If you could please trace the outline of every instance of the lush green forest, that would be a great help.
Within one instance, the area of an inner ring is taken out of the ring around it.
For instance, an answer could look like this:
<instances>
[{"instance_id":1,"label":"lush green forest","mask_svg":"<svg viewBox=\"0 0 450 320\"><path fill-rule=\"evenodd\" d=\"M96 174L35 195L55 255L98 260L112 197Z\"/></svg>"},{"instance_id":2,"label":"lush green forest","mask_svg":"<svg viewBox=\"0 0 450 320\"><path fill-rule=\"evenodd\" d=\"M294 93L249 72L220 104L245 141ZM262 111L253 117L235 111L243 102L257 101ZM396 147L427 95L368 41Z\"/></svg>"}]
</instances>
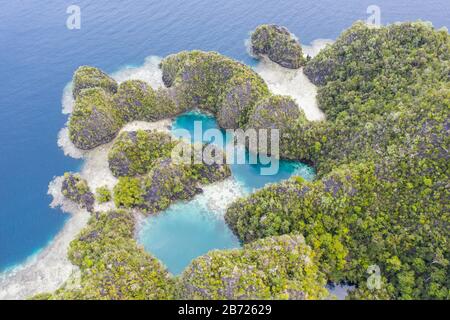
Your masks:
<instances>
[{"instance_id":1,"label":"lush green forest","mask_svg":"<svg viewBox=\"0 0 450 320\"><path fill-rule=\"evenodd\" d=\"M111 299L115 300L128 299L170 299L174 297L174 281L161 263L146 252L143 248L138 246L133 237L135 226L135 219L130 212L118 210L93 214L88 225L71 244L69 250L69 259L80 268L80 274L73 275L62 287L52 294L40 294L34 299Z\"/></svg>"},{"instance_id":2,"label":"lush green forest","mask_svg":"<svg viewBox=\"0 0 450 320\"><path fill-rule=\"evenodd\" d=\"M343 33L333 45L329 46L307 64L305 74L320 87L318 97L320 107L326 113L327 121L310 123L298 122L287 135L283 135L282 152L286 158L309 160L317 166L319 178L311 184L298 179L268 187L232 205L226 214L227 221L244 243L269 236L291 233L301 233L320 256L321 270L326 272L330 280L352 282L360 287L351 295L356 298L445 299L450 298L449 267L449 162L450 52L450 38L447 30L437 31L427 24L419 22L398 24L379 28L368 27L362 23L357 23ZM366 288L367 268L371 265L379 265L383 281L382 290L372 292Z\"/></svg>"}]
</instances>

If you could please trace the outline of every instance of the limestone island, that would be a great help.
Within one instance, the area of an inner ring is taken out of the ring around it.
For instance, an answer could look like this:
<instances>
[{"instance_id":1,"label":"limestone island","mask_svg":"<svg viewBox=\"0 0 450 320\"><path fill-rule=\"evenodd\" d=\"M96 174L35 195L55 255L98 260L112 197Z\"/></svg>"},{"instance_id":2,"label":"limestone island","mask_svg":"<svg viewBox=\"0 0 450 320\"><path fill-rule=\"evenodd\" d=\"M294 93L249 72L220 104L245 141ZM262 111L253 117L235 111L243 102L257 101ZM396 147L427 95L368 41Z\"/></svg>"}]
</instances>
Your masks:
<instances>
[{"instance_id":1,"label":"limestone island","mask_svg":"<svg viewBox=\"0 0 450 320\"><path fill-rule=\"evenodd\" d=\"M450 226L449 189L450 36L446 30L437 30L424 22L402 23L375 28L358 21L314 57L306 58L299 42L286 28L274 25L261 25L251 34L251 50L257 57L265 56L282 67L301 70L318 89L317 101L327 120L309 121L296 101L288 96L273 94L260 75L248 66L215 52L185 51L165 57L160 63L164 87L156 89L142 80L130 80L120 83L96 67L82 66L74 73L72 91L75 102L68 124L69 139L78 150L89 152L103 148L107 151L103 165L107 168L111 183L91 189L87 180L76 173L66 173L60 191L70 201L90 212L90 220L69 247L68 258L80 270L55 291L34 295L35 299L331 299L328 283L353 285L346 299L449 299ZM318 173L314 182L297 177L273 184L235 201L226 210L225 221L242 243L242 248L212 251L193 260L180 276L173 276L160 261L135 241L137 215L156 215L178 201L191 199L202 192L205 186L222 181L231 175L228 164L181 164L173 161L171 154L183 141L174 138L168 130L153 129L123 130L131 122L160 123L191 110L198 110L214 116L222 129L253 128L280 129L280 151L282 159L302 161L313 164ZM374 265L380 272L375 288L368 279Z\"/></svg>"}]
</instances>

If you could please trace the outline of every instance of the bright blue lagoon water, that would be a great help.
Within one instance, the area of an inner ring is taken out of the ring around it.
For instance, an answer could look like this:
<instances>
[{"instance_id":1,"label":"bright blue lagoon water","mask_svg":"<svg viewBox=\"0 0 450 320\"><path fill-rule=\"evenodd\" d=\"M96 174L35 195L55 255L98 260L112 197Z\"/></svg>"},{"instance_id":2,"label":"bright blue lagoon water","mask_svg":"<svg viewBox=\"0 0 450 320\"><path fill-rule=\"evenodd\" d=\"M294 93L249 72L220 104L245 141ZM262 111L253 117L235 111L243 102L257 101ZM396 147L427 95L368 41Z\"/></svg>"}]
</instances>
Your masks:
<instances>
[{"instance_id":1,"label":"bright blue lagoon water","mask_svg":"<svg viewBox=\"0 0 450 320\"><path fill-rule=\"evenodd\" d=\"M228 228L223 218L224 208L218 210L213 208L207 203L222 198L222 194L228 191L221 188L211 190L207 188L204 194L198 196L191 201L177 203L158 215L147 218L140 231L138 237L141 244L150 252L162 261L172 273L179 274L189 263L192 259L215 249L226 249L239 247L239 241ZM240 195L244 196L268 184L287 179L293 175L300 176L308 180L312 180L315 174L314 169L305 164L291 161L279 161L279 171L273 175L261 175L261 168L269 166L260 163L254 164L249 163L248 152L245 164L235 164L231 165L232 176L239 187ZM203 133L209 129L218 129L217 123L213 117L197 112L190 112L176 118L172 127L172 132L177 136L177 130L182 129L189 131L192 142L219 143L213 139L206 139L202 136L196 136L194 130L194 122L200 123ZM227 137L225 132L221 130L223 142L227 143L231 136ZM215 193L213 196L207 193ZM225 146L220 142L221 147Z\"/></svg>"},{"instance_id":2,"label":"bright blue lagoon water","mask_svg":"<svg viewBox=\"0 0 450 320\"><path fill-rule=\"evenodd\" d=\"M285 25L295 33L304 44L318 38L336 38L343 29L351 25L353 21L367 18L366 9L374 0L349 0L345 1L325 0L285 0L281 1L201 0L140 1L134 0L69 0L23 1L3 1L0 10L0 74L2 81L0 88L0 270L21 262L51 241L67 220L67 216L49 208L48 184L52 177L71 170L78 170L82 162L64 156L56 144L57 133L67 120L61 113L61 97L63 88L71 79L73 72L78 66L86 64L97 66L108 72L113 72L127 65L139 65L150 55L164 56L178 51L192 49L215 50L248 64L257 63L246 55L244 44L249 32L259 24L270 22ZM449 0L375 0L381 9L383 23L419 19L430 20L438 27L449 25L450 5ZM81 7L81 30L66 29L67 7L75 3Z\"/></svg>"},{"instance_id":3,"label":"bright blue lagoon water","mask_svg":"<svg viewBox=\"0 0 450 320\"><path fill-rule=\"evenodd\" d=\"M283 160L279 162L279 171L273 175L261 175L261 168L267 167L271 164L262 164L259 160L257 164L251 164L249 160L249 155L246 151L246 164L232 164L231 167L233 177L237 181L245 188L246 192L250 192L263 187L268 184L287 179L293 175L298 175L303 177L308 180L312 180L315 174L314 169L309 166L299 162ZM192 142L214 143L213 139L196 138L194 134L194 123L197 121L203 125L201 126L203 133L209 129L219 129L218 125L214 117L194 111L182 115L176 118L172 127L172 131L176 134L177 129L183 129L188 130L192 138ZM221 130L223 137L224 144L230 143L231 136L226 134Z\"/></svg>"}]
</instances>

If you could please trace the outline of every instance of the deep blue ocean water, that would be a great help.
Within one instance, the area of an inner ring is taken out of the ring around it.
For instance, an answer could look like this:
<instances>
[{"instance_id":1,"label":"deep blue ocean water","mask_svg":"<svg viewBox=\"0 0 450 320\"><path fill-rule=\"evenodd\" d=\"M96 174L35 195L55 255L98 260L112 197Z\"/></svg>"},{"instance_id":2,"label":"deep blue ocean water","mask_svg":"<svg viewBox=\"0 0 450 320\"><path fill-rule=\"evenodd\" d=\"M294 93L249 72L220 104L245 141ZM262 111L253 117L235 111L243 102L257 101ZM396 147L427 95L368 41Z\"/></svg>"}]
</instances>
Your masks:
<instances>
[{"instance_id":1,"label":"deep blue ocean water","mask_svg":"<svg viewBox=\"0 0 450 320\"><path fill-rule=\"evenodd\" d=\"M299 37L303 44L318 38L335 38L355 20L367 18L366 8L375 2L381 9L382 23L420 19L432 21L436 27L450 26L450 2L446 0L345 0L287 0L283 1L201 0L142 1L132 0L49 0L45 1L31 0L3 1L0 7L0 74L2 82L0 88L0 270L21 262L47 244L62 227L68 216L49 208L50 198L47 194L47 187L52 177L80 167L81 162L64 156L56 143L57 133L67 120L61 113L61 97L63 88L71 79L73 72L78 66L86 64L97 66L108 72L116 71L126 65L139 65L150 55L164 56L168 54L191 49L214 50L250 64L255 62L246 55L244 42L249 32L261 23L278 23L286 26ZM73 3L81 7L81 30L66 29L67 7Z\"/></svg>"}]
</instances>

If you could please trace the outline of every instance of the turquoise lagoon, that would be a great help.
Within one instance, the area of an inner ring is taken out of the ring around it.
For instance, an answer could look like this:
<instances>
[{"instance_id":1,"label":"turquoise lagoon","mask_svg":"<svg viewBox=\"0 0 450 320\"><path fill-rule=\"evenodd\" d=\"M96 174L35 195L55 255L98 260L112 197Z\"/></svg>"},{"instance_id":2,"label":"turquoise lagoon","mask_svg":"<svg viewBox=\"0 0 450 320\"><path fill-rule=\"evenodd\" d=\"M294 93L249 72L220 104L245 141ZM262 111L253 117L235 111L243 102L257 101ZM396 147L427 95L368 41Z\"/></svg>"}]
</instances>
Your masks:
<instances>
[{"instance_id":1,"label":"turquoise lagoon","mask_svg":"<svg viewBox=\"0 0 450 320\"><path fill-rule=\"evenodd\" d=\"M312 180L316 176L313 168L301 162L287 161L280 160L278 174L267 176L261 175L260 169L266 165L260 164L248 164L248 152L245 164L231 164L232 179L204 188L204 192L190 201L176 203L158 215L145 218L138 232L138 240L145 248L149 252L161 260L173 274L180 274L189 263L193 259L215 249L228 249L241 247L239 241L226 225L223 216L227 205L239 197L243 197L268 184L278 182L294 176L300 176L307 180ZM209 141L204 140L200 137L194 137L194 124L196 120L201 122L203 132L209 129L219 129L215 118L198 112L189 112L178 117L173 121L172 130L176 135L176 129L184 129L189 131L195 142L214 143L213 138ZM230 137L222 131L224 141L228 141Z\"/></svg>"}]
</instances>

